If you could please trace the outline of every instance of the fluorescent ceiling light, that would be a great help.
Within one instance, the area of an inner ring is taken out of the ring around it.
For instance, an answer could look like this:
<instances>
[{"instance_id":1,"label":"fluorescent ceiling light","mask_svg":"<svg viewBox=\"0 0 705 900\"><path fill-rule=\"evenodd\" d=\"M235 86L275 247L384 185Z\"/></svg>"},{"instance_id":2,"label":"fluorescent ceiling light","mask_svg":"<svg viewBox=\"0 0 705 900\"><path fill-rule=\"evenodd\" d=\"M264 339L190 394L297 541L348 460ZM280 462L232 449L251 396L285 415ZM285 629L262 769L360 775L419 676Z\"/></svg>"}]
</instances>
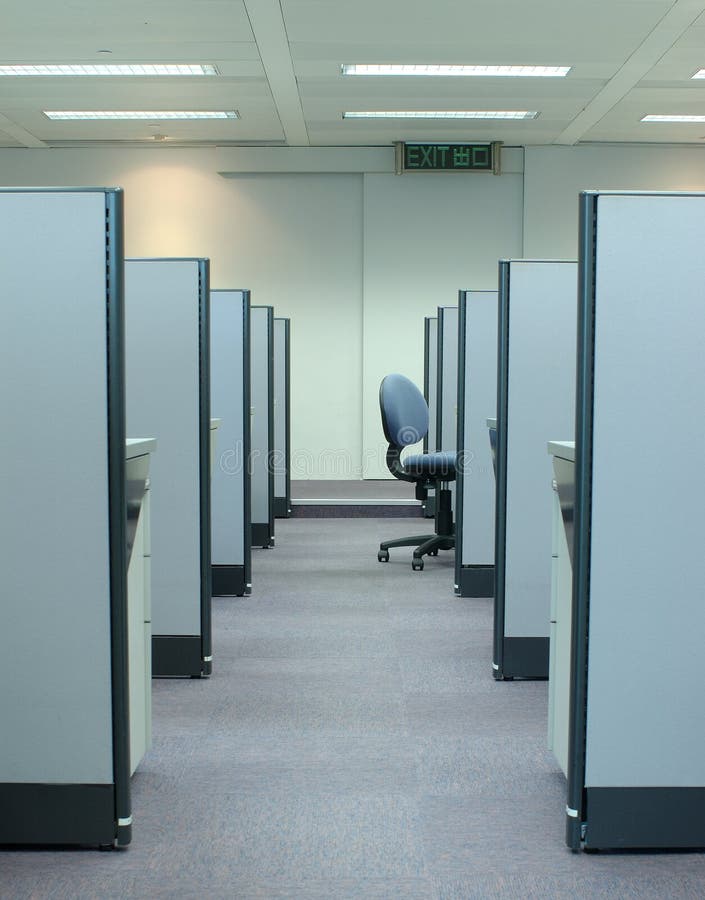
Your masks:
<instances>
[{"instance_id":1,"label":"fluorescent ceiling light","mask_svg":"<svg viewBox=\"0 0 705 900\"><path fill-rule=\"evenodd\" d=\"M47 65L0 65L0 76L193 76L218 75L215 65L195 64L71 64L51 64Z\"/></svg>"},{"instance_id":2,"label":"fluorescent ceiling light","mask_svg":"<svg viewBox=\"0 0 705 900\"><path fill-rule=\"evenodd\" d=\"M642 122L651 123L705 123L705 115L657 115L651 114L644 116L641 120Z\"/></svg>"},{"instance_id":3,"label":"fluorescent ceiling light","mask_svg":"<svg viewBox=\"0 0 705 900\"><path fill-rule=\"evenodd\" d=\"M571 66L534 66L512 65L421 65L391 64L387 65L369 64L347 64L342 66L342 75L432 76L521 77L565 77L570 70Z\"/></svg>"},{"instance_id":4,"label":"fluorescent ceiling light","mask_svg":"<svg viewBox=\"0 0 705 900\"><path fill-rule=\"evenodd\" d=\"M705 69L701 68L696 73L692 75L692 79L701 79L705 78Z\"/></svg>"},{"instance_id":5,"label":"fluorescent ceiling light","mask_svg":"<svg viewBox=\"0 0 705 900\"><path fill-rule=\"evenodd\" d=\"M349 111L343 112L343 119L365 118L380 119L412 119L509 119L518 120L535 119L539 113L535 111L504 111L481 110L479 111Z\"/></svg>"},{"instance_id":6,"label":"fluorescent ceiling light","mask_svg":"<svg viewBox=\"0 0 705 900\"><path fill-rule=\"evenodd\" d=\"M220 119L239 119L238 111L61 111L45 110L44 115L53 120L167 120Z\"/></svg>"}]
</instances>

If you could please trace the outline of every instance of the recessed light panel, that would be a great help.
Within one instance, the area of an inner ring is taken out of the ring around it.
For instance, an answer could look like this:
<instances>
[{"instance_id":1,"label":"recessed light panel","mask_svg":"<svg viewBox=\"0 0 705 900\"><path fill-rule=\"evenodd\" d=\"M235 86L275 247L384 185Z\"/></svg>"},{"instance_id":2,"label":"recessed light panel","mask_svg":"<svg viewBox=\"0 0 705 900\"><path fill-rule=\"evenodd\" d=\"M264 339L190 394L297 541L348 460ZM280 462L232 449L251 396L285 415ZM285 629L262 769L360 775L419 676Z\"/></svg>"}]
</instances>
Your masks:
<instances>
[{"instance_id":1,"label":"recessed light panel","mask_svg":"<svg viewBox=\"0 0 705 900\"><path fill-rule=\"evenodd\" d=\"M565 77L570 70L571 66L535 66L513 65L462 65L396 64L347 64L342 66L342 75L391 76L494 77Z\"/></svg>"},{"instance_id":2,"label":"recessed light panel","mask_svg":"<svg viewBox=\"0 0 705 900\"><path fill-rule=\"evenodd\" d=\"M648 123L705 123L705 115L661 115L651 114L643 117L640 121Z\"/></svg>"},{"instance_id":3,"label":"recessed light panel","mask_svg":"<svg viewBox=\"0 0 705 900\"><path fill-rule=\"evenodd\" d=\"M73 65L55 64L45 65L0 65L0 76L104 76L120 77L125 76L193 76L218 75L215 65L193 64L80 64Z\"/></svg>"},{"instance_id":4,"label":"recessed light panel","mask_svg":"<svg viewBox=\"0 0 705 900\"><path fill-rule=\"evenodd\" d=\"M207 119L236 119L240 117L237 111L63 111L45 110L44 115L53 120L184 120Z\"/></svg>"},{"instance_id":5,"label":"recessed light panel","mask_svg":"<svg viewBox=\"0 0 705 900\"><path fill-rule=\"evenodd\" d=\"M535 119L539 113L535 111L479 110L481 111L347 111L343 113L343 119L482 119L505 119L520 120Z\"/></svg>"}]
</instances>

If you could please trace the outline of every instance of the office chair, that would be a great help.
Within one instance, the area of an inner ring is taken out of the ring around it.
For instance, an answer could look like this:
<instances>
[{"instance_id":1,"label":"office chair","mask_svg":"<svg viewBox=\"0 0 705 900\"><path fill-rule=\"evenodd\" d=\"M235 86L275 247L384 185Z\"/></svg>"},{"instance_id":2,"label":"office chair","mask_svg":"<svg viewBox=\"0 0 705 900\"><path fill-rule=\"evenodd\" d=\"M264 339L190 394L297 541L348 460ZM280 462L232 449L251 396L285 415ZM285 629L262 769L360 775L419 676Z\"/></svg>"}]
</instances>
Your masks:
<instances>
[{"instance_id":1,"label":"office chair","mask_svg":"<svg viewBox=\"0 0 705 900\"><path fill-rule=\"evenodd\" d=\"M412 558L412 569L419 571L424 568L423 555L437 556L439 550L454 549L455 540L450 491L447 483L456 478L456 452L413 453L402 460L401 453L404 448L420 441L427 434L429 423L428 407L422 394L413 382L399 374L390 374L384 378L380 386L379 398L383 430L389 444L386 459L389 470L397 479L416 483L416 499L423 499L428 488L436 485L437 497L435 521L435 533L385 541L380 544L378 558L379 562L389 562L389 548L415 546Z\"/></svg>"}]
</instances>

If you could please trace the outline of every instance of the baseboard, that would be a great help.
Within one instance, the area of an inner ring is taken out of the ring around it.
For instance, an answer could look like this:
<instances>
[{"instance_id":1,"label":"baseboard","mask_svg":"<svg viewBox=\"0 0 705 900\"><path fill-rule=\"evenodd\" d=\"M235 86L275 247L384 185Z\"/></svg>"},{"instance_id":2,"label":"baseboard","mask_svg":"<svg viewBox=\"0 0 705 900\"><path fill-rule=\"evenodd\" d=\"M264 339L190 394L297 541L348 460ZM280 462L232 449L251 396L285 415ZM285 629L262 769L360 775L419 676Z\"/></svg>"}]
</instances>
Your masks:
<instances>
[{"instance_id":1,"label":"baseboard","mask_svg":"<svg viewBox=\"0 0 705 900\"><path fill-rule=\"evenodd\" d=\"M111 784L60 784L0 783L0 845L63 845L112 846L118 837L118 830L115 819L115 787ZM119 843L124 846L130 842L131 830L120 827Z\"/></svg>"},{"instance_id":2,"label":"baseboard","mask_svg":"<svg viewBox=\"0 0 705 900\"><path fill-rule=\"evenodd\" d=\"M461 567L457 594L461 597L474 598L494 598L495 569L493 565L474 565Z\"/></svg>"},{"instance_id":3,"label":"baseboard","mask_svg":"<svg viewBox=\"0 0 705 900\"><path fill-rule=\"evenodd\" d=\"M549 637L505 637L503 641L503 660L500 668L495 670L495 677L499 679L521 678L534 679L547 679L549 671Z\"/></svg>"},{"instance_id":4,"label":"baseboard","mask_svg":"<svg viewBox=\"0 0 705 900\"><path fill-rule=\"evenodd\" d=\"M240 565L214 565L211 567L212 583L212 594L214 597L235 596L241 596L250 593L251 587L246 584L244 566Z\"/></svg>"},{"instance_id":5,"label":"baseboard","mask_svg":"<svg viewBox=\"0 0 705 900\"><path fill-rule=\"evenodd\" d=\"M210 673L210 663L205 662L202 658L202 640L200 635L152 635L152 677L199 677Z\"/></svg>"},{"instance_id":6,"label":"baseboard","mask_svg":"<svg viewBox=\"0 0 705 900\"><path fill-rule=\"evenodd\" d=\"M584 843L585 849L705 849L705 787L587 787L586 792L586 823Z\"/></svg>"}]
</instances>

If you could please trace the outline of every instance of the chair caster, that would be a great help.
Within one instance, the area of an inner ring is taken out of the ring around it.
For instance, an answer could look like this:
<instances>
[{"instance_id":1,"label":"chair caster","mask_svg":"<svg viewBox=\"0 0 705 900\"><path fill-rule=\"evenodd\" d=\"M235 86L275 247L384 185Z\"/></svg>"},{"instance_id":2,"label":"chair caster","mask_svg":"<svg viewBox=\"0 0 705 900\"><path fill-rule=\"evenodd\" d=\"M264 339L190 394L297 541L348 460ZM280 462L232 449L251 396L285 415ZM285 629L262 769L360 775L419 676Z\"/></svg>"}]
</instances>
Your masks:
<instances>
[{"instance_id":1,"label":"chair caster","mask_svg":"<svg viewBox=\"0 0 705 900\"><path fill-rule=\"evenodd\" d=\"M424 568L424 563L422 559L412 558L412 571L422 571Z\"/></svg>"},{"instance_id":2,"label":"chair caster","mask_svg":"<svg viewBox=\"0 0 705 900\"><path fill-rule=\"evenodd\" d=\"M390 555L388 550L379 550L377 556L379 562L389 562Z\"/></svg>"},{"instance_id":3,"label":"chair caster","mask_svg":"<svg viewBox=\"0 0 705 900\"><path fill-rule=\"evenodd\" d=\"M428 555L431 556L437 557L439 553L439 551L438 549L434 549L429 551Z\"/></svg>"}]
</instances>

